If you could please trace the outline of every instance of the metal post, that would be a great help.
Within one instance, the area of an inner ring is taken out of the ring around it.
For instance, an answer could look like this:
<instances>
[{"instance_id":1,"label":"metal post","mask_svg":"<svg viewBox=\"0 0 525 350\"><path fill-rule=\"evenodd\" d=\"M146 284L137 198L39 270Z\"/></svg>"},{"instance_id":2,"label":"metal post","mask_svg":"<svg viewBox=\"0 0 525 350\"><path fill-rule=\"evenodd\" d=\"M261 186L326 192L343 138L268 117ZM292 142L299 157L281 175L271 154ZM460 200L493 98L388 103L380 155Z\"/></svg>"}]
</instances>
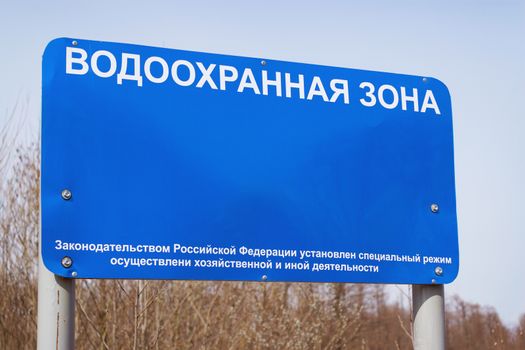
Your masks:
<instances>
[{"instance_id":1,"label":"metal post","mask_svg":"<svg viewBox=\"0 0 525 350\"><path fill-rule=\"evenodd\" d=\"M437 285L412 285L412 292L413 316L413 340L414 350L445 350L445 321L444 298L444 286L435 284Z\"/></svg>"},{"instance_id":2,"label":"metal post","mask_svg":"<svg viewBox=\"0 0 525 350\"><path fill-rule=\"evenodd\" d=\"M37 350L70 350L74 349L75 324L75 283L74 279L68 279L56 276L44 266L41 255L39 256L38 285L38 309Z\"/></svg>"}]
</instances>

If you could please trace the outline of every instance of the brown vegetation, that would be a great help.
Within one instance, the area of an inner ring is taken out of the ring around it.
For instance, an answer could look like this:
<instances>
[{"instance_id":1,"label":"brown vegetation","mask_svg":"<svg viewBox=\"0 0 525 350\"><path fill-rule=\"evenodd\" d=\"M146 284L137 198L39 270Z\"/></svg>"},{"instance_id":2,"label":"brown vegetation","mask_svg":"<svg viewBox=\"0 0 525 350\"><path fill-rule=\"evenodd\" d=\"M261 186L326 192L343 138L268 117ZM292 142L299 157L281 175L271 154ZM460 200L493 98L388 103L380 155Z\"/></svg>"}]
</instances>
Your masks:
<instances>
[{"instance_id":1,"label":"brown vegetation","mask_svg":"<svg viewBox=\"0 0 525 350\"><path fill-rule=\"evenodd\" d=\"M77 287L76 349L407 349L411 348L410 323L410 312L399 303L388 302L383 285L343 284L299 284L275 283L156 281L102 280L78 280ZM33 349L36 345L36 272L37 258L39 151L37 144L15 150L10 162L6 160L7 148L0 138L0 181L3 185L0 194L0 278L2 285L0 296L0 349ZM495 310L468 303L455 296L449 302L447 314L448 349L525 349L525 314L514 330L503 325Z\"/></svg>"}]
</instances>

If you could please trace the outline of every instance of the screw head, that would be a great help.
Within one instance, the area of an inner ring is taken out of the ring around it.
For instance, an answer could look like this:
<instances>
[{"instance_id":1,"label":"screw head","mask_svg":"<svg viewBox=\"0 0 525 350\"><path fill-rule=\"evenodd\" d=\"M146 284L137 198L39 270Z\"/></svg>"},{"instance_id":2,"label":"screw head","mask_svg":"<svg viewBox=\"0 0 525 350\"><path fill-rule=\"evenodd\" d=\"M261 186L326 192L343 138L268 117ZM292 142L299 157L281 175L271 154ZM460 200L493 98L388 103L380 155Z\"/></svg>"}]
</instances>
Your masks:
<instances>
[{"instance_id":1,"label":"screw head","mask_svg":"<svg viewBox=\"0 0 525 350\"><path fill-rule=\"evenodd\" d=\"M72 194L70 190L66 189L64 189L63 191L62 189L61 195L64 200L70 200L72 198Z\"/></svg>"},{"instance_id":2,"label":"screw head","mask_svg":"<svg viewBox=\"0 0 525 350\"><path fill-rule=\"evenodd\" d=\"M260 278L264 281L266 281L268 277L266 276L268 275L264 275Z\"/></svg>"},{"instance_id":3,"label":"screw head","mask_svg":"<svg viewBox=\"0 0 525 350\"><path fill-rule=\"evenodd\" d=\"M72 266L73 262L73 261L70 256L66 256L62 258L61 263L64 268L70 268Z\"/></svg>"},{"instance_id":4,"label":"screw head","mask_svg":"<svg viewBox=\"0 0 525 350\"><path fill-rule=\"evenodd\" d=\"M438 266L437 266L434 271L436 272L434 273L438 276L441 276L443 274L443 270L442 267Z\"/></svg>"},{"instance_id":5,"label":"screw head","mask_svg":"<svg viewBox=\"0 0 525 350\"><path fill-rule=\"evenodd\" d=\"M261 63L261 65L265 66L267 63L265 60L262 60Z\"/></svg>"},{"instance_id":6,"label":"screw head","mask_svg":"<svg viewBox=\"0 0 525 350\"><path fill-rule=\"evenodd\" d=\"M439 207L438 204L432 203L434 204L431 204L430 208L433 213L437 213L439 211Z\"/></svg>"},{"instance_id":7,"label":"screw head","mask_svg":"<svg viewBox=\"0 0 525 350\"><path fill-rule=\"evenodd\" d=\"M73 40L72 43L73 46L77 46L78 44L79 43L75 40Z\"/></svg>"},{"instance_id":8,"label":"screw head","mask_svg":"<svg viewBox=\"0 0 525 350\"><path fill-rule=\"evenodd\" d=\"M436 280L434 279L431 280L432 284L436 284Z\"/></svg>"},{"instance_id":9,"label":"screw head","mask_svg":"<svg viewBox=\"0 0 525 350\"><path fill-rule=\"evenodd\" d=\"M77 277L78 273L75 271L74 270L71 274L72 277Z\"/></svg>"},{"instance_id":10,"label":"screw head","mask_svg":"<svg viewBox=\"0 0 525 350\"><path fill-rule=\"evenodd\" d=\"M424 81L422 82L427 82L428 79L425 77L424 76L422 80Z\"/></svg>"}]
</instances>

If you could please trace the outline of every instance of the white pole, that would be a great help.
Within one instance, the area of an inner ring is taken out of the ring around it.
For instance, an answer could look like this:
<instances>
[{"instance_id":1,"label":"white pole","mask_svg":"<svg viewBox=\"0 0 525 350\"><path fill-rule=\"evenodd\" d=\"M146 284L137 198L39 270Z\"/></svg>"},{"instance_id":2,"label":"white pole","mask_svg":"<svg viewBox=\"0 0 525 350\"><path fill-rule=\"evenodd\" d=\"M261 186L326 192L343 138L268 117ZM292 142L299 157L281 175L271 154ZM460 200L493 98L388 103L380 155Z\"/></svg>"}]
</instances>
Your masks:
<instances>
[{"instance_id":1,"label":"white pole","mask_svg":"<svg viewBox=\"0 0 525 350\"><path fill-rule=\"evenodd\" d=\"M37 350L74 350L75 323L75 283L74 279L68 279L56 276L45 267L42 260L41 254L39 252L38 288Z\"/></svg>"},{"instance_id":2,"label":"white pole","mask_svg":"<svg viewBox=\"0 0 525 350\"><path fill-rule=\"evenodd\" d=\"M412 292L413 314L413 338L414 350L445 350L445 320L444 297L444 289L443 285L412 285Z\"/></svg>"}]
</instances>

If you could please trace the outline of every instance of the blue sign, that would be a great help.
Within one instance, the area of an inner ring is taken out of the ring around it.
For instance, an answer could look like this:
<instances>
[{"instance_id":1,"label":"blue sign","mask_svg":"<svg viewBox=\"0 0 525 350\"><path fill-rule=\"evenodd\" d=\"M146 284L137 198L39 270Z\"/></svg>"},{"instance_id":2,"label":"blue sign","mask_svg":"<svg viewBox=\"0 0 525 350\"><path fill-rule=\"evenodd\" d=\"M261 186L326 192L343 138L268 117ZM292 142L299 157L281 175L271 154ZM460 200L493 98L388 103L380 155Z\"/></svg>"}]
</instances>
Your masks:
<instances>
[{"instance_id":1,"label":"blue sign","mask_svg":"<svg viewBox=\"0 0 525 350\"><path fill-rule=\"evenodd\" d=\"M432 78L278 61L262 58L248 58L123 44L62 38L50 42L43 56L42 157L42 254L46 267L56 274L64 277L158 279L395 283L420 284L449 283L456 277L459 265L454 172L452 116L449 92L444 84Z\"/></svg>"}]
</instances>

